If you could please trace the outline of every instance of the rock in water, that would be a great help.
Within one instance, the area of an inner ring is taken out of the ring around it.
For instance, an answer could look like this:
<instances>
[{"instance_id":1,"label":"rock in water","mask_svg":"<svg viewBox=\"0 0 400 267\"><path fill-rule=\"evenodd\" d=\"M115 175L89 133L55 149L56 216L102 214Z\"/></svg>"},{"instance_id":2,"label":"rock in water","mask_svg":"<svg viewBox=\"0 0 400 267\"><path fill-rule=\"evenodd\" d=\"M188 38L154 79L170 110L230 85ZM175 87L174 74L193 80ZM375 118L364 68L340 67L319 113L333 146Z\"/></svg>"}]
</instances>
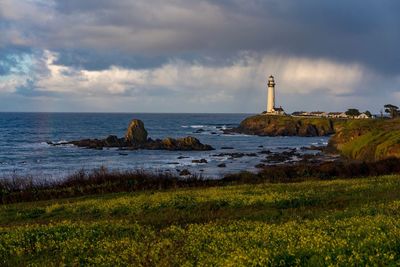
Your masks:
<instances>
[{"instance_id":1,"label":"rock in water","mask_svg":"<svg viewBox=\"0 0 400 267\"><path fill-rule=\"evenodd\" d=\"M144 129L144 124L141 120L135 119L130 122L127 131L125 135L125 139L128 144L142 144L146 142L148 134L145 128Z\"/></svg>"},{"instance_id":2,"label":"rock in water","mask_svg":"<svg viewBox=\"0 0 400 267\"><path fill-rule=\"evenodd\" d=\"M174 150L176 147L176 140L172 138L168 137L164 139L161 142L161 147L168 150Z\"/></svg>"},{"instance_id":3,"label":"rock in water","mask_svg":"<svg viewBox=\"0 0 400 267\"><path fill-rule=\"evenodd\" d=\"M189 136L187 136L187 137L175 139L176 149L177 150L213 150L213 148L209 145L203 144L196 138Z\"/></svg>"},{"instance_id":4,"label":"rock in water","mask_svg":"<svg viewBox=\"0 0 400 267\"><path fill-rule=\"evenodd\" d=\"M66 142L61 144L72 144L76 146L94 149L102 149L105 147L117 147L121 149L139 149L162 150L180 150L193 151L214 150L211 146L206 144L202 144L198 139L190 136L176 139L170 138L151 140L153 139L147 137L148 133L144 127L144 123L139 120L135 119L130 122L128 129L124 138L119 138L114 135L110 135L105 139L86 139L75 141ZM50 141L49 144L54 146L60 144L54 144Z\"/></svg>"},{"instance_id":5,"label":"rock in water","mask_svg":"<svg viewBox=\"0 0 400 267\"><path fill-rule=\"evenodd\" d=\"M153 142L149 142L145 144L144 145L145 148L150 149L174 150L191 151L189 150L195 151L214 150L211 146L206 144L202 144L199 140L193 137L189 136L175 139L168 137L162 140L157 140Z\"/></svg>"},{"instance_id":6,"label":"rock in water","mask_svg":"<svg viewBox=\"0 0 400 267\"><path fill-rule=\"evenodd\" d=\"M113 135L109 135L104 141L104 145L108 147L117 147L122 146L122 145L119 138L117 136Z\"/></svg>"}]
</instances>

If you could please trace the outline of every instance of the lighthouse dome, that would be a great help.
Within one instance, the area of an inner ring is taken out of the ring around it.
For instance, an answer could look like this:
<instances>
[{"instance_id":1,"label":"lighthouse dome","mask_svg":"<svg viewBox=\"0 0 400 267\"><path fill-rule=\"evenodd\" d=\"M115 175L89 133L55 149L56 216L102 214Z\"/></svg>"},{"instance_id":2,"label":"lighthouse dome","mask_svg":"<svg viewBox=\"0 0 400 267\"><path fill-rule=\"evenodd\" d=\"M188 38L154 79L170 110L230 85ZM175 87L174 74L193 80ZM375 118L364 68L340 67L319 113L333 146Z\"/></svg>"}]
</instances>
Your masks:
<instances>
[{"instance_id":1,"label":"lighthouse dome","mask_svg":"<svg viewBox=\"0 0 400 267\"><path fill-rule=\"evenodd\" d=\"M271 74L268 79L268 86L274 86L275 84L274 78Z\"/></svg>"}]
</instances>

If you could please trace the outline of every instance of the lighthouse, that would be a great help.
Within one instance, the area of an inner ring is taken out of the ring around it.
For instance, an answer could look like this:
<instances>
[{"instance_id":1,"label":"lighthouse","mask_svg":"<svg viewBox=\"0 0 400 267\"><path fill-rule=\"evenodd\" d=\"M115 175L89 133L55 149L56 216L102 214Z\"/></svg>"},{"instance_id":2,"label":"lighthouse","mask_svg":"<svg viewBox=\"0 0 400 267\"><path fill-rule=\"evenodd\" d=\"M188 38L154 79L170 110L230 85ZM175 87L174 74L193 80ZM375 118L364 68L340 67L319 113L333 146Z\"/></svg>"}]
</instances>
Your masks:
<instances>
[{"instance_id":1,"label":"lighthouse","mask_svg":"<svg viewBox=\"0 0 400 267\"><path fill-rule=\"evenodd\" d=\"M274 78L271 74L268 79L268 91L267 96L268 94L267 101L267 113L275 113L275 83Z\"/></svg>"},{"instance_id":2,"label":"lighthouse","mask_svg":"<svg viewBox=\"0 0 400 267\"><path fill-rule=\"evenodd\" d=\"M285 114L283 109L282 107L278 107L278 109L275 105L275 86L276 84L273 76L271 74L268 79L267 99L267 109L265 114L272 115L283 115Z\"/></svg>"}]
</instances>

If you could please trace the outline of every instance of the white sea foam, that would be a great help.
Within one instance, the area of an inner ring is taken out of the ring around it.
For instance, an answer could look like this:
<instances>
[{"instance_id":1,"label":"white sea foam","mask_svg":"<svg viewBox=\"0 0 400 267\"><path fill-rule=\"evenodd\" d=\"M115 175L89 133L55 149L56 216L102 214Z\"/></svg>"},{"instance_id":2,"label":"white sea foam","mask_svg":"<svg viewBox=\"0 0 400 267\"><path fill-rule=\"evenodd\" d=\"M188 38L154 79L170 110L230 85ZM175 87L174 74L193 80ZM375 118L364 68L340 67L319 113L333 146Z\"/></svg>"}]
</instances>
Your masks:
<instances>
[{"instance_id":1,"label":"white sea foam","mask_svg":"<svg viewBox=\"0 0 400 267\"><path fill-rule=\"evenodd\" d=\"M21 147L26 148L42 148L47 147L50 145L46 142L40 142L38 143L26 143L21 145Z\"/></svg>"},{"instance_id":2,"label":"white sea foam","mask_svg":"<svg viewBox=\"0 0 400 267\"><path fill-rule=\"evenodd\" d=\"M233 134L222 134L219 136L230 137L253 137L255 136L244 134L240 134L237 133Z\"/></svg>"},{"instance_id":3,"label":"white sea foam","mask_svg":"<svg viewBox=\"0 0 400 267\"><path fill-rule=\"evenodd\" d=\"M63 140L59 140L61 141L52 142L55 144L64 144L68 142L69 141Z\"/></svg>"}]
</instances>

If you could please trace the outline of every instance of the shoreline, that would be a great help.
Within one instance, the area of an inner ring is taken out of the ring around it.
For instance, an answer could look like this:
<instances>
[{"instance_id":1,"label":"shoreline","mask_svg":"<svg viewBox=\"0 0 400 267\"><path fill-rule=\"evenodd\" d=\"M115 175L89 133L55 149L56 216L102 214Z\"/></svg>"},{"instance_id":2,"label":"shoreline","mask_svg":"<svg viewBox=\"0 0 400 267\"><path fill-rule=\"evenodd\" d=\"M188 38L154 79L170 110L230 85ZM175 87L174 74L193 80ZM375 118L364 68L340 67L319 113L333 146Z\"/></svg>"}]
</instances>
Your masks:
<instances>
[{"instance_id":1,"label":"shoreline","mask_svg":"<svg viewBox=\"0 0 400 267\"><path fill-rule=\"evenodd\" d=\"M150 191L155 191L182 188L209 187L248 184L304 182L310 180L324 180L347 179L394 174L400 173L400 158L392 158L374 162L348 161L336 161L315 163L307 162L298 162L294 164L281 164L271 165L254 173L245 171L226 175L218 179L208 179L200 175L190 174L184 177L166 173L147 172L142 170L120 171L111 171L104 167L87 172L83 170L76 172L65 179L56 181L42 180L38 183L34 182L34 177L18 177L0 180L0 205L13 203L67 198L108 193Z\"/></svg>"},{"instance_id":2,"label":"shoreline","mask_svg":"<svg viewBox=\"0 0 400 267\"><path fill-rule=\"evenodd\" d=\"M256 173L263 167L279 164L287 165L302 162L311 162L316 163L328 161L333 161L341 157L337 154L331 153L325 153L327 146L320 143L316 143L308 146L290 146L266 147L262 145L249 149L243 150L228 146L222 146L212 151L167 151L164 159L157 164L162 167L134 167L122 168L116 167L112 164L104 164L92 167L83 165L70 171L50 172L43 172L39 170L26 172L11 171L0 174L0 180L9 179L13 177L33 177L40 182L41 179L54 180L63 180L77 172L83 170L87 172L104 167L114 171L143 171L155 173L168 173L172 175L179 175L180 171L187 170L192 174L210 179L221 179L223 176L245 171ZM130 158L130 155L139 155L154 152L147 149L129 150L118 148L105 148L103 157L106 159L113 156L118 156L122 159ZM89 151L89 149L74 146L63 140L57 147L79 151ZM53 147L54 145L42 142L47 147ZM95 153L103 153L100 151Z\"/></svg>"}]
</instances>

